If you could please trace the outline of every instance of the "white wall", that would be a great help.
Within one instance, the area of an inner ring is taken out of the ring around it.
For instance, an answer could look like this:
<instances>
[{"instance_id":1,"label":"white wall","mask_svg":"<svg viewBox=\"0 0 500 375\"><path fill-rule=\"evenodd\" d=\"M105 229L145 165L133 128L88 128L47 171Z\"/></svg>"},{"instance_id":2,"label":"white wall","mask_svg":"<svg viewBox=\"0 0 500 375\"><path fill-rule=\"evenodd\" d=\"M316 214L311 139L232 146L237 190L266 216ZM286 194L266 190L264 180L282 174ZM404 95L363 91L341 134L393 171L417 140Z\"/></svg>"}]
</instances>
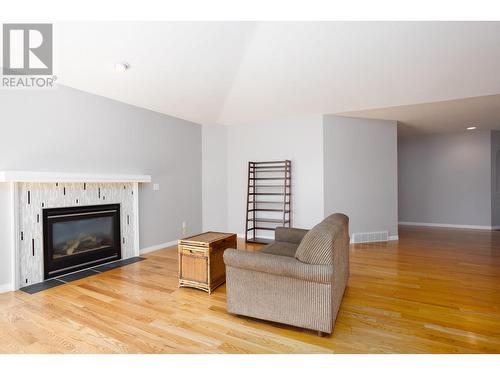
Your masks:
<instances>
[{"instance_id":1,"label":"white wall","mask_svg":"<svg viewBox=\"0 0 500 375\"><path fill-rule=\"evenodd\" d=\"M281 160L290 159L292 163L292 225L296 227L310 228L322 220L324 211L323 202L323 143L322 116L317 115L271 122L255 123L244 126L228 126L228 230L240 234L244 234L245 226L245 214L248 161Z\"/></svg>"},{"instance_id":2,"label":"white wall","mask_svg":"<svg viewBox=\"0 0 500 375\"><path fill-rule=\"evenodd\" d=\"M390 121L348 118L331 115L324 115L324 167L325 215L341 211L350 217L350 233L382 231L388 231L390 236L398 236L398 212L397 203L398 199L397 182L397 121Z\"/></svg>"},{"instance_id":3,"label":"white wall","mask_svg":"<svg viewBox=\"0 0 500 375\"><path fill-rule=\"evenodd\" d=\"M228 164L228 151L227 126L212 124L204 124L202 127L202 155L203 207L203 231L227 231L228 223L228 181L227 176Z\"/></svg>"},{"instance_id":4,"label":"white wall","mask_svg":"<svg viewBox=\"0 0 500 375\"><path fill-rule=\"evenodd\" d=\"M398 153L399 167L399 222L406 222L450 225L487 227L491 227L491 185L491 143L489 130L481 131L476 131L403 137L399 139Z\"/></svg>"},{"instance_id":5,"label":"white wall","mask_svg":"<svg viewBox=\"0 0 500 375\"><path fill-rule=\"evenodd\" d=\"M161 185L160 191L153 191L152 184L141 185L139 193L140 247L144 248L176 240L182 236L182 222L187 221L187 235L202 231L201 125L62 86L52 90L0 90L0 170L20 170L107 173L131 173L152 175L153 181ZM7 263L6 254L9 249L0 247L0 269ZM0 233L3 238L9 224L2 219ZM2 216L6 209L4 199L0 197L0 211ZM4 284L9 278L0 273L0 285ZM5 243L5 239L0 238L0 246Z\"/></svg>"}]
</instances>

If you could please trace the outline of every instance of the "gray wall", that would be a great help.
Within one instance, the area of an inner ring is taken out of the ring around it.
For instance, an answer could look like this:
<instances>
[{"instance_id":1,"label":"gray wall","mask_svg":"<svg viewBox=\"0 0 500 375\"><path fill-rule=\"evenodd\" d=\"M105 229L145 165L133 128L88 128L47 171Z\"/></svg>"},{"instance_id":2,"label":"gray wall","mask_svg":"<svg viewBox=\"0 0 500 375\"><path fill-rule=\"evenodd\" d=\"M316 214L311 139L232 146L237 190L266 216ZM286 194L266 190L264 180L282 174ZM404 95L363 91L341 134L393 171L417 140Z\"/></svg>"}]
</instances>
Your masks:
<instances>
[{"instance_id":1,"label":"gray wall","mask_svg":"<svg viewBox=\"0 0 500 375\"><path fill-rule=\"evenodd\" d=\"M200 125L62 86L52 90L0 90L0 170L23 170L104 173L132 173L152 175L153 181L160 184L160 191L153 191L152 184L141 184L139 195L140 215L140 247L144 248L178 239L182 232L182 222L187 221L187 234L199 232L202 228L201 133Z\"/></svg>"},{"instance_id":2,"label":"gray wall","mask_svg":"<svg viewBox=\"0 0 500 375\"><path fill-rule=\"evenodd\" d=\"M491 226L491 157L490 130L431 135L425 135L399 139L398 153L399 175L399 222L407 222L477 226Z\"/></svg>"},{"instance_id":3,"label":"gray wall","mask_svg":"<svg viewBox=\"0 0 500 375\"><path fill-rule=\"evenodd\" d=\"M500 161L500 131L492 130L491 133L491 225L500 229Z\"/></svg>"},{"instance_id":4,"label":"gray wall","mask_svg":"<svg viewBox=\"0 0 500 375\"><path fill-rule=\"evenodd\" d=\"M336 212L343 212L350 217L350 233L382 231L388 231L390 236L398 235L397 190L397 123L393 121L375 120L339 117L332 115L325 115L323 124L324 136L324 210L326 215Z\"/></svg>"}]
</instances>

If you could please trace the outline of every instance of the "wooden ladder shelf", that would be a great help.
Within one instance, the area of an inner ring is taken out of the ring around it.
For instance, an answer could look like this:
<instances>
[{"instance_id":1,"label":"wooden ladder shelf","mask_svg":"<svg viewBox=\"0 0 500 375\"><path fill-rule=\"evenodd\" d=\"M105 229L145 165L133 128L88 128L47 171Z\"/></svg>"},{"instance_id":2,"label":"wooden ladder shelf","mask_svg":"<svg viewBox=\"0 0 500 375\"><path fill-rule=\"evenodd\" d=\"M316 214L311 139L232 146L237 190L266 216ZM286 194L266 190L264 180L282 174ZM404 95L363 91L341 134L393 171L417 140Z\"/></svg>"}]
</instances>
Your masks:
<instances>
[{"instance_id":1,"label":"wooden ladder shelf","mask_svg":"<svg viewBox=\"0 0 500 375\"><path fill-rule=\"evenodd\" d=\"M245 238L246 242L257 243L268 243L273 240L267 237L274 231L277 226L291 227L291 160L278 161L248 162L248 169L247 199L246 212L246 225Z\"/></svg>"}]
</instances>

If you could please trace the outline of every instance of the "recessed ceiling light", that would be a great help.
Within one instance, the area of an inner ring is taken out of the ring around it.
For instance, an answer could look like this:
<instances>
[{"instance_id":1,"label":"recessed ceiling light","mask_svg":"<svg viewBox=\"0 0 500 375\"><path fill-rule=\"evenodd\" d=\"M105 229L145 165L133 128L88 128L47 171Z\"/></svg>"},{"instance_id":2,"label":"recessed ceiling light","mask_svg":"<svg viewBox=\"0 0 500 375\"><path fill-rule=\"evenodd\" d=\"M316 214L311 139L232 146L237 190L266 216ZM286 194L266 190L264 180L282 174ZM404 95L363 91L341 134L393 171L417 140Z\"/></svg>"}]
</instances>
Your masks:
<instances>
[{"instance_id":1,"label":"recessed ceiling light","mask_svg":"<svg viewBox=\"0 0 500 375\"><path fill-rule=\"evenodd\" d=\"M478 128L475 126L471 126L466 128L468 130L474 130Z\"/></svg>"},{"instance_id":2,"label":"recessed ceiling light","mask_svg":"<svg viewBox=\"0 0 500 375\"><path fill-rule=\"evenodd\" d=\"M115 71L120 72L124 72L130 69L130 65L128 63L124 62L120 63L116 63L115 66Z\"/></svg>"}]
</instances>

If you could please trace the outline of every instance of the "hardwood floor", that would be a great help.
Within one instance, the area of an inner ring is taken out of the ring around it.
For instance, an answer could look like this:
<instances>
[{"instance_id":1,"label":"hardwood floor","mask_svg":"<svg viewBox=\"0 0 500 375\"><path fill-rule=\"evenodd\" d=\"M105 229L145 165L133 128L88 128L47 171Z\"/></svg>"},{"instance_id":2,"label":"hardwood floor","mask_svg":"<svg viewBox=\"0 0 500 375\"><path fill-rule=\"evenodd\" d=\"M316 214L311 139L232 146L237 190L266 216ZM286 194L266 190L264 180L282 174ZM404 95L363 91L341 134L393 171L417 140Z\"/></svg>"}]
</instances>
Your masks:
<instances>
[{"instance_id":1,"label":"hardwood floor","mask_svg":"<svg viewBox=\"0 0 500 375\"><path fill-rule=\"evenodd\" d=\"M355 245L351 247L351 276L333 336L317 337L315 333L287 326L226 314L224 284L211 295L198 290L177 288L177 257L175 247L147 254L147 260L32 295L21 292L0 294L0 352L7 353L500 353L500 232L400 227L400 241L376 244Z\"/></svg>"}]
</instances>

